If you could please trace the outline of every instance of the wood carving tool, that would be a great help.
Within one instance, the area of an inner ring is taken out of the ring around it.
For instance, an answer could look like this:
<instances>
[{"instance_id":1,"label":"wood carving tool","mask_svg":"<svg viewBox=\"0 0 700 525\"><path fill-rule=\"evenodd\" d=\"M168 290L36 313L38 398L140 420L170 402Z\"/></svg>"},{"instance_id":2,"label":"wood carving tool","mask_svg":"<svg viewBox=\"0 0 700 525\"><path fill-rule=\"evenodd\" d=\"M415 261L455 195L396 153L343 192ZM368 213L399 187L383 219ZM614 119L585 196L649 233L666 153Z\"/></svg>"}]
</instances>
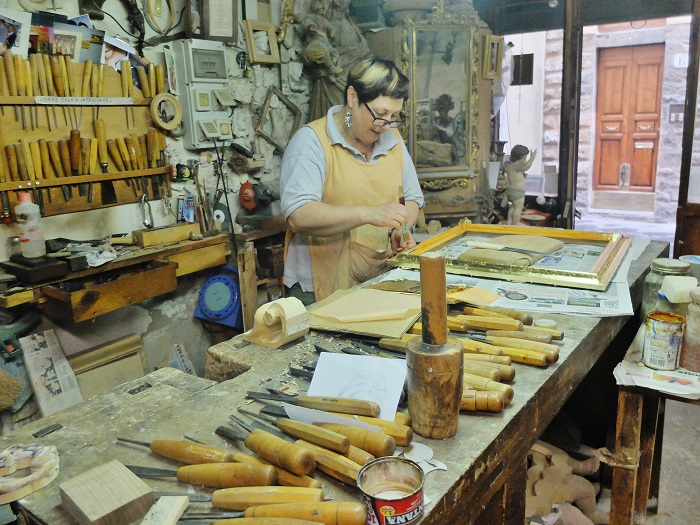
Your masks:
<instances>
[{"instance_id":1,"label":"wood carving tool","mask_svg":"<svg viewBox=\"0 0 700 525\"><path fill-rule=\"evenodd\" d=\"M350 502L321 502L319 503L302 503L268 504L256 507L249 507L245 511L237 513L227 513L226 518L283 518L291 520L308 520L326 525L366 525L366 512L363 504ZM207 513L185 513L181 519L207 519L206 516L213 515L218 519L218 515ZM214 497L215 491L212 495L212 503L214 507ZM234 525L239 522L230 522ZM219 496L218 500L223 499ZM293 524L290 520L289 525Z\"/></svg>"},{"instance_id":2,"label":"wood carving tool","mask_svg":"<svg viewBox=\"0 0 700 525\"><path fill-rule=\"evenodd\" d=\"M56 93L50 59L48 55L42 53L41 57L44 71L44 75L46 79L47 91L46 95L50 96L55 97ZM52 109L54 124L54 129L58 129L58 125L55 104L51 104Z\"/></svg>"},{"instance_id":3,"label":"wood carving tool","mask_svg":"<svg viewBox=\"0 0 700 525\"><path fill-rule=\"evenodd\" d=\"M71 166L70 147L68 141L65 139L59 139L57 144L62 168L64 177L70 177L72 172ZM73 194L71 185L66 186L70 200ZM51 145L50 150L51 152ZM65 191L64 194L65 197Z\"/></svg>"},{"instance_id":4,"label":"wood carving tool","mask_svg":"<svg viewBox=\"0 0 700 525\"><path fill-rule=\"evenodd\" d=\"M258 465L239 463L208 463L183 466L176 470L126 465L125 466L139 477L175 477L179 482L197 485L201 485L214 488L225 488L249 486L269 486L277 483L277 474L273 466Z\"/></svg>"},{"instance_id":5,"label":"wood carving tool","mask_svg":"<svg viewBox=\"0 0 700 525\"><path fill-rule=\"evenodd\" d=\"M366 451L376 457L391 456L395 452L396 446L396 440L391 436L378 432L370 431L360 427L339 424L315 422L314 425L333 431L348 437L351 445Z\"/></svg>"},{"instance_id":6,"label":"wood carving tool","mask_svg":"<svg viewBox=\"0 0 700 525\"><path fill-rule=\"evenodd\" d=\"M46 73L41 55L35 54L30 55L30 59L34 73L34 75L37 79L38 90L36 94L43 96L49 96L47 82ZM48 105L44 105L49 132L52 128Z\"/></svg>"},{"instance_id":7,"label":"wood carving tool","mask_svg":"<svg viewBox=\"0 0 700 525\"><path fill-rule=\"evenodd\" d=\"M83 170L81 151L82 142L79 130L74 129L70 131L69 143L71 174L73 177L81 175ZM82 183L78 185L80 196L86 196L87 192L86 184Z\"/></svg>"},{"instance_id":8,"label":"wood carving tool","mask_svg":"<svg viewBox=\"0 0 700 525\"><path fill-rule=\"evenodd\" d=\"M485 340L489 343L497 346L515 348L543 353L546 357L549 363L553 363L557 361L559 356L559 347L555 345L522 340L511 338L493 337L487 336Z\"/></svg>"},{"instance_id":9,"label":"wood carving tool","mask_svg":"<svg viewBox=\"0 0 700 525\"><path fill-rule=\"evenodd\" d=\"M467 306L463 308L463 313L469 315L476 315L485 317L500 318L509 318L511 317L497 312L475 307Z\"/></svg>"},{"instance_id":10,"label":"wood carving tool","mask_svg":"<svg viewBox=\"0 0 700 525\"><path fill-rule=\"evenodd\" d=\"M466 245L472 248L478 248L494 250L499 251L507 251L519 253L548 256L552 253L532 250L520 248L516 248L508 247L504 245L496 243L485 242L477 241L467 241Z\"/></svg>"},{"instance_id":11,"label":"wood carving tool","mask_svg":"<svg viewBox=\"0 0 700 525\"><path fill-rule=\"evenodd\" d=\"M253 399L261 399L279 401L283 401L292 404L319 410L339 412L356 415L361 415L375 417L379 415L381 408L379 404L373 401L359 400L348 398L316 396L294 396L278 395L260 392L248 391L246 396Z\"/></svg>"},{"instance_id":12,"label":"wood carving tool","mask_svg":"<svg viewBox=\"0 0 700 525\"><path fill-rule=\"evenodd\" d=\"M356 486L357 477L362 466L346 457L309 442L300 439L294 442L296 446L299 446L313 453L316 462L317 468L326 474L338 480L351 486Z\"/></svg>"},{"instance_id":13,"label":"wood carving tool","mask_svg":"<svg viewBox=\"0 0 700 525\"><path fill-rule=\"evenodd\" d=\"M480 391L472 389L463 389L460 405L460 410L474 412L478 411L493 412L501 412L504 407L504 400L502 392L490 391Z\"/></svg>"},{"instance_id":14,"label":"wood carving tool","mask_svg":"<svg viewBox=\"0 0 700 525\"><path fill-rule=\"evenodd\" d=\"M492 318L475 315L457 315L450 318L461 322L467 322L468 326L467 328L473 330L499 330L522 331L524 326L521 322L511 318L506 317L500 318Z\"/></svg>"},{"instance_id":15,"label":"wood carving tool","mask_svg":"<svg viewBox=\"0 0 700 525\"><path fill-rule=\"evenodd\" d=\"M159 455L182 463L189 464L220 463L231 462L233 459L233 453L219 448L184 441L172 440L155 440L151 442L146 442L117 437L118 441L134 444L147 447L154 453Z\"/></svg>"},{"instance_id":16,"label":"wood carving tool","mask_svg":"<svg viewBox=\"0 0 700 525\"><path fill-rule=\"evenodd\" d=\"M80 138L80 168L79 175L89 175L90 160L91 139L87 138ZM88 198L88 202L91 202L91 186L82 182L79 186L79 194L81 190L81 187L85 187L85 194Z\"/></svg>"},{"instance_id":17,"label":"wood carving tool","mask_svg":"<svg viewBox=\"0 0 700 525\"><path fill-rule=\"evenodd\" d=\"M505 404L510 404L514 396L514 390L512 386L487 379L483 377L468 373L463 374L464 383L470 385L474 390L485 391L495 391L503 394Z\"/></svg>"},{"instance_id":18,"label":"wood carving tool","mask_svg":"<svg viewBox=\"0 0 700 525\"><path fill-rule=\"evenodd\" d=\"M64 89L67 97L74 97L79 96L79 88L75 85L75 81L73 75L72 57L69 55L64 55L62 63L62 72L64 80ZM77 110L75 106L69 106L69 113L72 108L74 126L79 129Z\"/></svg>"},{"instance_id":19,"label":"wood carving tool","mask_svg":"<svg viewBox=\"0 0 700 525\"><path fill-rule=\"evenodd\" d=\"M66 97L65 88L65 83L63 77L63 70L65 69L65 65L59 56L52 56L49 57L54 89L57 97ZM66 126L68 125L67 109L64 105L63 108L64 122ZM69 111L68 116L70 116Z\"/></svg>"},{"instance_id":20,"label":"wood carving tool","mask_svg":"<svg viewBox=\"0 0 700 525\"><path fill-rule=\"evenodd\" d=\"M107 139L106 142L106 146L112 160L116 166L118 171L125 171L125 167L117 145L115 139Z\"/></svg>"},{"instance_id":21,"label":"wood carving tool","mask_svg":"<svg viewBox=\"0 0 700 525\"><path fill-rule=\"evenodd\" d=\"M332 414L347 418L356 419L380 428L382 432L394 438L397 446L407 446L412 441L413 435L413 430L411 427L390 421L372 417L347 414L336 412L329 412Z\"/></svg>"},{"instance_id":22,"label":"wood carving tool","mask_svg":"<svg viewBox=\"0 0 700 525\"><path fill-rule=\"evenodd\" d=\"M324 497L323 490L319 488L268 486L266 487L237 487L215 490L212 494L212 506L224 509L241 511L251 507L275 504L283 504L322 503Z\"/></svg>"},{"instance_id":23,"label":"wood carving tool","mask_svg":"<svg viewBox=\"0 0 700 525\"><path fill-rule=\"evenodd\" d=\"M156 94L165 93L165 81L164 66L160 65L155 65L156 85Z\"/></svg>"},{"instance_id":24,"label":"wood carving tool","mask_svg":"<svg viewBox=\"0 0 700 525\"><path fill-rule=\"evenodd\" d=\"M547 328L541 327L528 326L524 326L524 331L530 333L543 333L551 335L553 340L563 340L564 336L564 332L560 330L556 329Z\"/></svg>"},{"instance_id":25,"label":"wood carving tool","mask_svg":"<svg viewBox=\"0 0 700 525\"><path fill-rule=\"evenodd\" d=\"M467 361L463 361L463 368L464 372L466 372L495 381L500 382L501 380L501 372L492 367L478 363L471 363Z\"/></svg>"},{"instance_id":26,"label":"wood carving tool","mask_svg":"<svg viewBox=\"0 0 700 525\"><path fill-rule=\"evenodd\" d=\"M319 445L330 450L343 454L347 452L350 446L350 440L345 436L311 424L293 420L288 418L276 418L265 414L261 414L239 408L238 412L273 423L282 431L291 436L305 440Z\"/></svg>"},{"instance_id":27,"label":"wood carving tool","mask_svg":"<svg viewBox=\"0 0 700 525\"><path fill-rule=\"evenodd\" d=\"M33 74L32 67L32 60L24 60L25 73L27 80L27 96L30 97L39 96L40 94L38 80L38 74ZM36 128L39 127L38 105L34 103L29 109ZM36 58L33 62L36 63ZM30 57L36 55L31 55Z\"/></svg>"},{"instance_id":28,"label":"wood carving tool","mask_svg":"<svg viewBox=\"0 0 700 525\"><path fill-rule=\"evenodd\" d=\"M123 98L129 98L129 78L127 75L127 69L130 75L131 72L130 67L130 62L127 60L121 63L120 77L121 83L121 94ZM128 130L129 127L129 123L128 108L125 104L124 108L125 112L126 126Z\"/></svg>"},{"instance_id":29,"label":"wood carving tool","mask_svg":"<svg viewBox=\"0 0 700 525\"><path fill-rule=\"evenodd\" d=\"M19 55L14 55L14 72L17 92L17 96L22 97L26 96L26 81L25 77L26 75L23 63L23 58ZM23 130L27 130L26 121L25 105L21 105L20 110L21 110L22 128Z\"/></svg>"},{"instance_id":30,"label":"wood carving tool","mask_svg":"<svg viewBox=\"0 0 700 525\"><path fill-rule=\"evenodd\" d=\"M157 89L157 85L156 72L155 64L149 63L147 67L148 81L149 87L150 97L146 97L144 93L144 97L148 98L153 97L158 93Z\"/></svg>"},{"instance_id":31,"label":"wood carving tool","mask_svg":"<svg viewBox=\"0 0 700 525\"><path fill-rule=\"evenodd\" d=\"M318 480L306 475L296 475L285 469L272 464L258 457L242 453L235 453L233 457L234 461L247 464L260 465L268 465L275 469L277 476L277 484L284 486L293 486L304 487L321 488L321 484Z\"/></svg>"},{"instance_id":32,"label":"wood carving tool","mask_svg":"<svg viewBox=\"0 0 700 525\"><path fill-rule=\"evenodd\" d=\"M515 377L515 368L509 364L504 364L492 362L487 362L479 360L472 360L472 354L464 354L464 363L465 371L467 371L467 367L474 367L475 365L488 366L489 368L498 370L500 374L500 381L512 381ZM507 356L503 356L510 360ZM472 369L471 373L475 373ZM481 373L476 375L482 375Z\"/></svg>"},{"instance_id":33,"label":"wood carving tool","mask_svg":"<svg viewBox=\"0 0 700 525\"><path fill-rule=\"evenodd\" d=\"M143 97L146 98L151 98L151 92L149 84L149 81L146 70L143 66L137 66L136 69Z\"/></svg>"},{"instance_id":34,"label":"wood carving tool","mask_svg":"<svg viewBox=\"0 0 700 525\"><path fill-rule=\"evenodd\" d=\"M132 139L129 135L123 139L128 153L129 164L133 170L138 170L139 166L137 157L137 153L138 141L135 145ZM142 188L145 194L147 188ZM118 146L120 146L119 139L117 139Z\"/></svg>"},{"instance_id":35,"label":"wood carving tool","mask_svg":"<svg viewBox=\"0 0 700 525\"><path fill-rule=\"evenodd\" d=\"M44 203L43 196L44 192L40 186L40 181L45 179L46 177L44 173L44 164L41 153L39 143L37 142L28 143L35 177L34 182L40 201L40 208L44 208ZM52 203L50 188L47 187L46 190L48 201Z\"/></svg>"},{"instance_id":36,"label":"wood carving tool","mask_svg":"<svg viewBox=\"0 0 700 525\"><path fill-rule=\"evenodd\" d=\"M18 96L14 62L14 58L12 53L8 48L3 55L6 76L8 83L8 89L12 98ZM15 114L15 122L19 121L18 105L13 105Z\"/></svg>"},{"instance_id":37,"label":"wood carving tool","mask_svg":"<svg viewBox=\"0 0 700 525\"><path fill-rule=\"evenodd\" d=\"M93 69L93 64L92 60L86 60L84 63L81 87L80 91L79 96L84 97L90 97L91 91L91 81ZM82 118L84 106L82 104L80 108L79 125L79 129L82 124Z\"/></svg>"},{"instance_id":38,"label":"wood carving tool","mask_svg":"<svg viewBox=\"0 0 700 525\"><path fill-rule=\"evenodd\" d=\"M20 182L19 169L16 150L14 144L9 144L5 146L6 154L8 165L8 170L10 178L14 182Z\"/></svg>"},{"instance_id":39,"label":"wood carving tool","mask_svg":"<svg viewBox=\"0 0 700 525\"><path fill-rule=\"evenodd\" d=\"M520 321L525 325L533 325L533 318L531 314L508 308L502 307L483 305L470 305L471 307L475 307L483 311L488 311L504 315ZM469 314L465 309L464 313Z\"/></svg>"},{"instance_id":40,"label":"wood carving tool","mask_svg":"<svg viewBox=\"0 0 700 525\"><path fill-rule=\"evenodd\" d=\"M132 101L129 107L130 110L132 123L134 127L136 126L134 113L133 102L134 89L133 80L133 74L131 64L131 62L127 60L126 67L122 67L122 71L126 76L126 97L132 98ZM123 62L121 66L124 66Z\"/></svg>"},{"instance_id":41,"label":"wood carving tool","mask_svg":"<svg viewBox=\"0 0 700 525\"><path fill-rule=\"evenodd\" d=\"M314 456L307 451L269 433L256 429L251 429L247 435L231 427L219 426L215 432L223 437L243 442L247 448L274 465L285 469L297 475L306 475L313 471L315 464Z\"/></svg>"},{"instance_id":42,"label":"wood carving tool","mask_svg":"<svg viewBox=\"0 0 700 525\"><path fill-rule=\"evenodd\" d=\"M402 224L402 238L404 242L410 241L410 235L407 224ZM405 206L406 200L405 202L405 197L403 187L399 185L398 195L400 204Z\"/></svg>"},{"instance_id":43,"label":"wood carving tool","mask_svg":"<svg viewBox=\"0 0 700 525\"><path fill-rule=\"evenodd\" d=\"M541 352L505 346L499 346L486 342L486 336L471 336L471 338L458 338L462 343L464 351L468 356L482 354L486 354L510 357L513 362L543 367L547 366L547 358L545 354Z\"/></svg>"},{"instance_id":44,"label":"wood carving tool","mask_svg":"<svg viewBox=\"0 0 700 525\"><path fill-rule=\"evenodd\" d=\"M93 96L99 97L103 97L104 79L104 64L100 64L93 65L93 76L97 74L97 86L96 91L93 92ZM95 107L95 114L94 119L98 119L101 106L100 104Z\"/></svg>"},{"instance_id":45,"label":"wood carving tool","mask_svg":"<svg viewBox=\"0 0 700 525\"><path fill-rule=\"evenodd\" d=\"M105 125L103 120L99 119L93 121L94 132L98 143L99 162L103 173L108 173L109 158L108 149L108 142L106 139ZM103 181L101 184L101 192L102 204L113 204L117 203L117 198L113 182L111 181ZM120 159L119 164L115 159L115 163L119 169L119 171L123 171L123 164ZM112 141L113 148L117 157L119 157L116 144ZM121 163L121 168L118 167Z\"/></svg>"},{"instance_id":46,"label":"wood carving tool","mask_svg":"<svg viewBox=\"0 0 700 525\"><path fill-rule=\"evenodd\" d=\"M6 191L0 191L0 202L2 205L2 212L0 218L4 224L8 224L11 222L11 218L9 200L8 196ZM0 183L4 183L7 182L7 176L5 170L4 160L0 157ZM0 58L0 64L4 63ZM0 77L0 84L2 83L2 79Z\"/></svg>"},{"instance_id":47,"label":"wood carving tool","mask_svg":"<svg viewBox=\"0 0 700 525\"><path fill-rule=\"evenodd\" d=\"M503 364L504 365L511 365L512 361L510 357L502 355L502 351L489 344L458 337L456 339L462 344L464 352L464 359ZM420 336L409 334L405 334L402 338L402 342L406 342L411 339Z\"/></svg>"},{"instance_id":48,"label":"wood carving tool","mask_svg":"<svg viewBox=\"0 0 700 525\"><path fill-rule=\"evenodd\" d=\"M6 76L5 68L5 64L4 60L0 57L0 96L5 96L4 83ZM0 112L4 117L4 106L0 105Z\"/></svg>"},{"instance_id":49,"label":"wood carving tool","mask_svg":"<svg viewBox=\"0 0 700 525\"><path fill-rule=\"evenodd\" d=\"M132 166L131 159L130 148L126 144L126 139L119 137L118 136L115 140L124 165L126 170L130 171L138 168L136 166ZM129 141L131 140L129 137Z\"/></svg>"},{"instance_id":50,"label":"wood carving tool","mask_svg":"<svg viewBox=\"0 0 700 525\"><path fill-rule=\"evenodd\" d=\"M496 330L487 330L485 333L486 336L501 337L507 337L531 341L548 344L552 343L552 338L550 334L537 333L533 333L522 331Z\"/></svg>"},{"instance_id":51,"label":"wood carving tool","mask_svg":"<svg viewBox=\"0 0 700 525\"><path fill-rule=\"evenodd\" d=\"M355 339L350 339L351 343L358 348L372 355L376 355L382 357L394 358L405 359L405 352L400 352L393 354L379 351L377 347L374 346Z\"/></svg>"}]
</instances>

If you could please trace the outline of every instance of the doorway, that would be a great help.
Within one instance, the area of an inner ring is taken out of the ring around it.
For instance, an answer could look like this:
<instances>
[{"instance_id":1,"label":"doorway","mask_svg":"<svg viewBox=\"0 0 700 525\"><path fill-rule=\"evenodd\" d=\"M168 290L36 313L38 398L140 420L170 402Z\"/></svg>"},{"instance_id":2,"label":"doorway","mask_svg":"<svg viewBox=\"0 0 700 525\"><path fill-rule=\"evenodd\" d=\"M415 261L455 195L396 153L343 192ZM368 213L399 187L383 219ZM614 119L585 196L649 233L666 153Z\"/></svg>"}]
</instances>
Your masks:
<instances>
[{"instance_id":1,"label":"doorway","mask_svg":"<svg viewBox=\"0 0 700 525\"><path fill-rule=\"evenodd\" d=\"M659 133L661 118L661 98L665 49L663 44L605 48L599 48L593 183L592 208L639 211L653 211L659 144Z\"/></svg>"}]
</instances>

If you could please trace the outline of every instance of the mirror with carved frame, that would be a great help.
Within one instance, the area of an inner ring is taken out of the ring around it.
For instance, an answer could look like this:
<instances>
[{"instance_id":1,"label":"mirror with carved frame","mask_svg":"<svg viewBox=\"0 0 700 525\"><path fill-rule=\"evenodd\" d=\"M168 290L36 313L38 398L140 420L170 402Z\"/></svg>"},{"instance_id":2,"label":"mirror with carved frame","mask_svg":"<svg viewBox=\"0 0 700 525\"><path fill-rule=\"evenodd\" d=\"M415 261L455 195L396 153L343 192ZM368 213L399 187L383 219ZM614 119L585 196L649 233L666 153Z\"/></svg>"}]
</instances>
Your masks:
<instances>
[{"instance_id":1,"label":"mirror with carved frame","mask_svg":"<svg viewBox=\"0 0 700 525\"><path fill-rule=\"evenodd\" d=\"M478 115L477 100L480 71L478 18L476 12L452 13L444 0L439 0L431 14L415 20L407 19L405 29L408 55L406 61L411 81L412 93L409 102L409 147L424 193L435 191L443 193L437 197L426 194L426 214L431 215L431 197L438 202L438 215L463 215L479 208L473 179L479 175ZM449 205L445 205L445 199L450 200ZM446 192L452 192L447 198Z\"/></svg>"}]
</instances>

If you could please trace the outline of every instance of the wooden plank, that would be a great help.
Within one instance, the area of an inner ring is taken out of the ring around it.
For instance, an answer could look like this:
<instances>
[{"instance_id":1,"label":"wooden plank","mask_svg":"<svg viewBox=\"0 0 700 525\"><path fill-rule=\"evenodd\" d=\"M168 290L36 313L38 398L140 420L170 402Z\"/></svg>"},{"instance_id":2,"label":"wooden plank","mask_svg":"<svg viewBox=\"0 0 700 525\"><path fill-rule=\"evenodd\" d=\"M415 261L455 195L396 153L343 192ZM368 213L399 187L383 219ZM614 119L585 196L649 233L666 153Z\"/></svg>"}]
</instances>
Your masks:
<instances>
[{"instance_id":1,"label":"wooden plank","mask_svg":"<svg viewBox=\"0 0 700 525\"><path fill-rule=\"evenodd\" d=\"M205 269L226 264L226 258L229 252L227 245L219 244L192 251L174 255L167 258L167 260L177 264L176 275L178 277L196 272Z\"/></svg>"},{"instance_id":2,"label":"wooden plank","mask_svg":"<svg viewBox=\"0 0 700 525\"><path fill-rule=\"evenodd\" d=\"M254 323L254 317L258 307L258 302L257 283L254 246L252 242L246 242L243 246L239 248L237 260L239 273L239 284L240 288L243 317L244 330L248 330L252 328Z\"/></svg>"},{"instance_id":3,"label":"wooden plank","mask_svg":"<svg viewBox=\"0 0 700 525\"><path fill-rule=\"evenodd\" d=\"M173 525L177 523L189 504L189 500L187 496L162 496L156 503L147 514L140 525Z\"/></svg>"},{"instance_id":4,"label":"wooden plank","mask_svg":"<svg viewBox=\"0 0 700 525\"><path fill-rule=\"evenodd\" d=\"M59 485L62 504L80 525L122 525L143 517L155 500L151 488L116 459L89 470Z\"/></svg>"},{"instance_id":5,"label":"wooden plank","mask_svg":"<svg viewBox=\"0 0 700 525\"><path fill-rule=\"evenodd\" d=\"M163 245L182 241L190 239L190 234L201 235L201 230L198 223L191 223L183 222L155 228L136 230L132 232L137 241L137 245L142 247L146 246Z\"/></svg>"}]
</instances>

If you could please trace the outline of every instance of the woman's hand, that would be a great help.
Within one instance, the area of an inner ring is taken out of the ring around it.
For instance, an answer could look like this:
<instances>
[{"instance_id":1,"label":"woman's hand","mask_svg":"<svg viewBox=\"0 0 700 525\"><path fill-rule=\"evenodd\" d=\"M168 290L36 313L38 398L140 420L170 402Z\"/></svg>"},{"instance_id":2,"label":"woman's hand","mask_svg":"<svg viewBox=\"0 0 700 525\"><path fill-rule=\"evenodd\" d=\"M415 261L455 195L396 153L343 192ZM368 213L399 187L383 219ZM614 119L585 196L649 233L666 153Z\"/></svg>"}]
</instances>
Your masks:
<instances>
[{"instance_id":1,"label":"woman's hand","mask_svg":"<svg viewBox=\"0 0 700 525\"><path fill-rule=\"evenodd\" d=\"M405 233L401 228L392 230L390 239L391 243L392 256L396 255L400 252L417 244L414 238L406 226Z\"/></svg>"},{"instance_id":2,"label":"woman's hand","mask_svg":"<svg viewBox=\"0 0 700 525\"><path fill-rule=\"evenodd\" d=\"M402 226L408 222L409 218L409 212L405 206L396 202L391 202L384 204L373 206L368 208L369 212L367 219L367 223L380 227L394 228L401 230Z\"/></svg>"}]
</instances>

